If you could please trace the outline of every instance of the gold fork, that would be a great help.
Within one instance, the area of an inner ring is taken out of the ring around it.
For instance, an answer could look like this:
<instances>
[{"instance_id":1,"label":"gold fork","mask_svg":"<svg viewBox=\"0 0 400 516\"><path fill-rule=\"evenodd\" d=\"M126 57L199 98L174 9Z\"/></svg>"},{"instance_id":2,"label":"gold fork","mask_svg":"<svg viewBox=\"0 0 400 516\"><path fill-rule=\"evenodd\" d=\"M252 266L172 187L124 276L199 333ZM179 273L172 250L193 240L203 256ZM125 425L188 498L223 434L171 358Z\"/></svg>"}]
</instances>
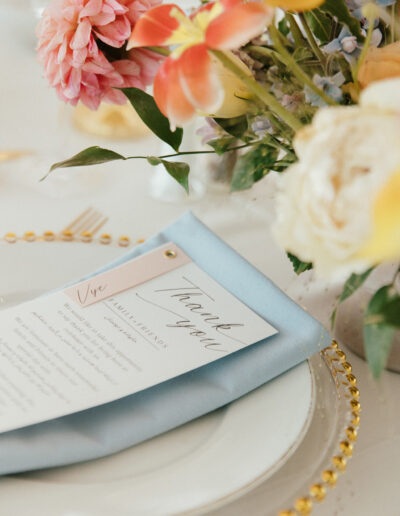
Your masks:
<instances>
[{"instance_id":1,"label":"gold fork","mask_svg":"<svg viewBox=\"0 0 400 516\"><path fill-rule=\"evenodd\" d=\"M108 220L109 219L100 213L100 212L89 207L62 230L60 234L61 239L65 241L72 241L77 235L82 242L90 242L95 234L105 225Z\"/></svg>"}]
</instances>

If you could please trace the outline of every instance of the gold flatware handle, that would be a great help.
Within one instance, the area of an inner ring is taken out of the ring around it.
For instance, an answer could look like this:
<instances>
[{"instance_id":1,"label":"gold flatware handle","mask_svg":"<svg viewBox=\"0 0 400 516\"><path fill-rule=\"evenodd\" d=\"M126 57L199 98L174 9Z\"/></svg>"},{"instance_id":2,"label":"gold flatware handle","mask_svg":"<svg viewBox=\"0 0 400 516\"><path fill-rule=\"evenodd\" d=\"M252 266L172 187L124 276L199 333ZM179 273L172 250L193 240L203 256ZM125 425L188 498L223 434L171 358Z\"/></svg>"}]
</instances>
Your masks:
<instances>
[{"instance_id":1,"label":"gold flatware handle","mask_svg":"<svg viewBox=\"0 0 400 516\"><path fill-rule=\"evenodd\" d=\"M33 152L29 150L0 150L0 163L3 162L18 159L24 156L32 154Z\"/></svg>"}]
</instances>

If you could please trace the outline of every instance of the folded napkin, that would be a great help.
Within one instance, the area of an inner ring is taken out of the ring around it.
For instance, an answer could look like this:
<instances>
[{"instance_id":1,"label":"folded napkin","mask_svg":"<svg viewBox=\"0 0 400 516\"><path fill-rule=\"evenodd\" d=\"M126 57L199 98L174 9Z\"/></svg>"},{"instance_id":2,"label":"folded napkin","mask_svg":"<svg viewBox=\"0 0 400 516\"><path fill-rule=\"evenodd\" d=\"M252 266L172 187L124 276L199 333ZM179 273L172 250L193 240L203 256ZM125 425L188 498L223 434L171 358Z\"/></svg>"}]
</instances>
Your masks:
<instances>
[{"instance_id":1,"label":"folded napkin","mask_svg":"<svg viewBox=\"0 0 400 516\"><path fill-rule=\"evenodd\" d=\"M229 403L300 363L316 352L330 344L330 337L320 324L290 299L266 277L247 262L191 214L187 213L177 221L143 244L135 248L103 270L113 267L169 242L174 242L200 267L245 304L275 327L280 332L262 341L202 367L140 392L110 403L57 419L1 434L0 439L0 475L69 464L105 456L124 449L176 427Z\"/></svg>"}]
</instances>

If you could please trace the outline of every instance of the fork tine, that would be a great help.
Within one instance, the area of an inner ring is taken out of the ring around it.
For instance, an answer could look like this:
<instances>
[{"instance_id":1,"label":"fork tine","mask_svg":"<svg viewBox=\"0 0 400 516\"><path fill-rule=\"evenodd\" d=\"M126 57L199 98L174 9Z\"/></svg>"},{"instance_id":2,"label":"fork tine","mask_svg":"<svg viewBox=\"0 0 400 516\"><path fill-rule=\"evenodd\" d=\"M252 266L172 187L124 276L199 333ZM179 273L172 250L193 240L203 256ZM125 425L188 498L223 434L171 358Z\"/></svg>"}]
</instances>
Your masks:
<instances>
[{"instance_id":1,"label":"fork tine","mask_svg":"<svg viewBox=\"0 0 400 516\"><path fill-rule=\"evenodd\" d=\"M61 231L73 231L73 227L77 224L93 210L91 209L93 208L89 207L83 212L67 226Z\"/></svg>"},{"instance_id":2,"label":"fork tine","mask_svg":"<svg viewBox=\"0 0 400 516\"><path fill-rule=\"evenodd\" d=\"M100 220L100 221L91 231L92 234L95 235L108 221L109 220L108 217L105 217Z\"/></svg>"},{"instance_id":3,"label":"fork tine","mask_svg":"<svg viewBox=\"0 0 400 516\"><path fill-rule=\"evenodd\" d=\"M100 214L95 211L93 211L88 214L88 216L81 220L78 224L74 229L75 234L76 233L81 233L81 232L89 229L101 216Z\"/></svg>"}]
</instances>

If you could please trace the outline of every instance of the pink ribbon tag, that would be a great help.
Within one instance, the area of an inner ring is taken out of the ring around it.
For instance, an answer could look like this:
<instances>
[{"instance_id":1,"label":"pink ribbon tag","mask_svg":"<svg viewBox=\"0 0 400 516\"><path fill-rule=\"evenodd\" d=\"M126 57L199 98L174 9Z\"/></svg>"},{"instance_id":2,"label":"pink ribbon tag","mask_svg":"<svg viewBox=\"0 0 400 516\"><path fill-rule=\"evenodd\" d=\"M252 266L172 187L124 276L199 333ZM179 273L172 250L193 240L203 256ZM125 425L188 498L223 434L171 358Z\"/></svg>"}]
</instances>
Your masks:
<instances>
[{"instance_id":1,"label":"pink ribbon tag","mask_svg":"<svg viewBox=\"0 0 400 516\"><path fill-rule=\"evenodd\" d=\"M109 297L137 286L178 268L192 261L176 244L169 243L157 249L136 258L120 266L105 272L64 290L64 293L70 297L75 303L82 307L88 306L101 301Z\"/></svg>"}]
</instances>

